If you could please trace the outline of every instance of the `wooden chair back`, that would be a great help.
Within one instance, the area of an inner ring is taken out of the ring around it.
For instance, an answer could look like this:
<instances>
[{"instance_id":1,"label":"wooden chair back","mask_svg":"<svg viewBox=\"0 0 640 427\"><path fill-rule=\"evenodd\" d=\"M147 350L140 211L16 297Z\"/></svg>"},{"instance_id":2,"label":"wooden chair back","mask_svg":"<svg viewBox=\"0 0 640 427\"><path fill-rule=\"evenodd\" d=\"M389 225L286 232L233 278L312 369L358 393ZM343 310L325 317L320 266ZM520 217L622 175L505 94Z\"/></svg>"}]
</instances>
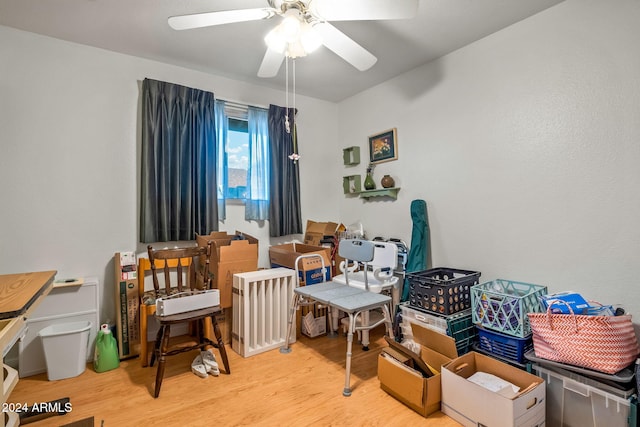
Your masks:
<instances>
[{"instance_id":1,"label":"wooden chair back","mask_svg":"<svg viewBox=\"0 0 640 427\"><path fill-rule=\"evenodd\" d=\"M156 298L178 292L178 293L196 289L211 289L210 258L211 245L165 249L153 249L150 244L148 248L149 262L152 275L152 282ZM163 284L160 283L159 276L163 276ZM143 276L140 280L144 280Z\"/></svg>"}]
</instances>

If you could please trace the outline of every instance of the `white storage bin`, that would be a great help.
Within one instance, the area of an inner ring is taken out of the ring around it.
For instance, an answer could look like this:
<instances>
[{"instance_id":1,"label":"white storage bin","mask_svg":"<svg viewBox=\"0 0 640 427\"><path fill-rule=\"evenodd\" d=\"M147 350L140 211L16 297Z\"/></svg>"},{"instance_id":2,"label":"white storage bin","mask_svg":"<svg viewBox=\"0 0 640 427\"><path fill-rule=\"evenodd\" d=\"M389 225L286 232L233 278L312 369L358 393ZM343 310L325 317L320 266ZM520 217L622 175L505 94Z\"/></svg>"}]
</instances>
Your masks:
<instances>
[{"instance_id":1,"label":"white storage bin","mask_svg":"<svg viewBox=\"0 0 640 427\"><path fill-rule=\"evenodd\" d=\"M410 333L411 329L410 324L413 323L432 329L443 334L447 334L447 318L441 317L425 313L415 309L405 304L400 304L399 306L402 316L402 323L406 326Z\"/></svg>"},{"instance_id":2,"label":"white storage bin","mask_svg":"<svg viewBox=\"0 0 640 427\"><path fill-rule=\"evenodd\" d=\"M84 321L80 322L64 323L47 326L40 331L39 335L42 341L47 369L48 377L50 381L78 376L86 369L90 332L92 325L90 321Z\"/></svg>"},{"instance_id":3,"label":"white storage bin","mask_svg":"<svg viewBox=\"0 0 640 427\"><path fill-rule=\"evenodd\" d=\"M598 427L629 426L630 404L629 398L633 390L625 391L616 389L612 387L573 373L565 375L556 371L533 365L532 372L546 381L546 427Z\"/></svg>"},{"instance_id":4,"label":"white storage bin","mask_svg":"<svg viewBox=\"0 0 640 427\"><path fill-rule=\"evenodd\" d=\"M70 285L62 283L54 283L53 288L26 320L26 330L19 340L18 369L20 379L46 372L46 364L42 341L39 336L39 332L46 327L57 324L90 321L94 325L100 325L98 312L99 302L98 294L99 282L97 277L85 277L82 285ZM87 363L93 360L93 353L98 327L90 329L90 343L87 355Z\"/></svg>"}]
</instances>

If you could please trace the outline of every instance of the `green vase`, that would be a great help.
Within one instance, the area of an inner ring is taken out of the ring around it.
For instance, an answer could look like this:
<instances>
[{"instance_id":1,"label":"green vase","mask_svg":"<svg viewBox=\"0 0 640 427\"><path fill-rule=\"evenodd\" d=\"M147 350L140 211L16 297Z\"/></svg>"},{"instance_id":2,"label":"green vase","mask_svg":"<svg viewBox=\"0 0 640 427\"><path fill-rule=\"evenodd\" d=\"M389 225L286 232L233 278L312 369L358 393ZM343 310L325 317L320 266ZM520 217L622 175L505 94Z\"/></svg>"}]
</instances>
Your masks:
<instances>
[{"instance_id":1,"label":"green vase","mask_svg":"<svg viewBox=\"0 0 640 427\"><path fill-rule=\"evenodd\" d=\"M371 173L367 173L364 183L364 186L365 190L374 190L376 187L375 181L374 181Z\"/></svg>"}]
</instances>

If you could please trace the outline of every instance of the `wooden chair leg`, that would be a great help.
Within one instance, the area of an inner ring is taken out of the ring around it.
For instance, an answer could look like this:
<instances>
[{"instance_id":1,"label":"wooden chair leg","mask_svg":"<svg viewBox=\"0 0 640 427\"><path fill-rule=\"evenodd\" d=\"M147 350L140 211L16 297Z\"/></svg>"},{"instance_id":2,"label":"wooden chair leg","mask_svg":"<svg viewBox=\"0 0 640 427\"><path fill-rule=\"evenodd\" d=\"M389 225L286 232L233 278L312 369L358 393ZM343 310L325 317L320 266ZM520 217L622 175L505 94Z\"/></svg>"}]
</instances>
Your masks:
<instances>
[{"instance_id":1,"label":"wooden chair leg","mask_svg":"<svg viewBox=\"0 0 640 427\"><path fill-rule=\"evenodd\" d=\"M224 343L219 326L215 318L215 315L212 315L211 318L214 334L218 345L218 347L224 366L226 374L230 374L230 368L227 355L226 350Z\"/></svg>"},{"instance_id":2,"label":"wooden chair leg","mask_svg":"<svg viewBox=\"0 0 640 427\"><path fill-rule=\"evenodd\" d=\"M159 395L162 382L164 374L166 358L166 352L168 348L169 344L170 330L170 325L164 325L160 327L162 331L161 336L161 344L159 354L159 361L156 376L155 388L154 393L154 398L157 398Z\"/></svg>"},{"instance_id":3,"label":"wooden chair leg","mask_svg":"<svg viewBox=\"0 0 640 427\"><path fill-rule=\"evenodd\" d=\"M139 312L139 321L140 325L139 329L140 339L140 359L142 367L148 367L148 359L147 336L147 326L148 322L146 310L142 306Z\"/></svg>"},{"instance_id":4,"label":"wooden chair leg","mask_svg":"<svg viewBox=\"0 0 640 427\"><path fill-rule=\"evenodd\" d=\"M203 346L202 350L204 350L205 339L206 335L205 332L206 330L205 319L201 319L196 322L195 323L194 321L196 330L195 331L195 335L197 338L199 343Z\"/></svg>"},{"instance_id":5,"label":"wooden chair leg","mask_svg":"<svg viewBox=\"0 0 640 427\"><path fill-rule=\"evenodd\" d=\"M154 342L154 346L153 350L151 354L150 366L153 367L155 361L159 354L162 341L163 327L160 327L156 335L156 339Z\"/></svg>"}]
</instances>

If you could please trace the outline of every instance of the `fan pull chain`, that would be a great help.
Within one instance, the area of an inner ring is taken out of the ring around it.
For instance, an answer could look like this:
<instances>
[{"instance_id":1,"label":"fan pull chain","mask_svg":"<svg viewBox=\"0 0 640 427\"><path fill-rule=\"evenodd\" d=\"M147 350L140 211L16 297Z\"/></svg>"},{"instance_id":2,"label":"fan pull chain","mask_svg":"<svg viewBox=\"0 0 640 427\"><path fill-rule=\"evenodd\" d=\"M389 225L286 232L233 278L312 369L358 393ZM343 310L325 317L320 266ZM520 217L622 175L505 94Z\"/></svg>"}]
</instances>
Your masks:
<instances>
[{"instance_id":1,"label":"fan pull chain","mask_svg":"<svg viewBox=\"0 0 640 427\"><path fill-rule=\"evenodd\" d=\"M290 57L289 59L288 54L285 59L285 102L286 113L285 114L285 129L287 133L290 133L289 110L289 63Z\"/></svg>"},{"instance_id":2,"label":"fan pull chain","mask_svg":"<svg viewBox=\"0 0 640 427\"><path fill-rule=\"evenodd\" d=\"M293 68L293 76L292 80L293 86L293 92L292 97L293 101L292 116L293 128L293 132L292 141L295 158L294 165L299 158L298 152L297 141L296 112L297 114L296 105L296 63L295 58L292 60Z\"/></svg>"},{"instance_id":3,"label":"fan pull chain","mask_svg":"<svg viewBox=\"0 0 640 427\"><path fill-rule=\"evenodd\" d=\"M292 110L292 121L295 128L296 107L296 62L295 57L292 61L293 71L292 69L293 74L292 79L293 88L292 99L293 103Z\"/></svg>"}]
</instances>

